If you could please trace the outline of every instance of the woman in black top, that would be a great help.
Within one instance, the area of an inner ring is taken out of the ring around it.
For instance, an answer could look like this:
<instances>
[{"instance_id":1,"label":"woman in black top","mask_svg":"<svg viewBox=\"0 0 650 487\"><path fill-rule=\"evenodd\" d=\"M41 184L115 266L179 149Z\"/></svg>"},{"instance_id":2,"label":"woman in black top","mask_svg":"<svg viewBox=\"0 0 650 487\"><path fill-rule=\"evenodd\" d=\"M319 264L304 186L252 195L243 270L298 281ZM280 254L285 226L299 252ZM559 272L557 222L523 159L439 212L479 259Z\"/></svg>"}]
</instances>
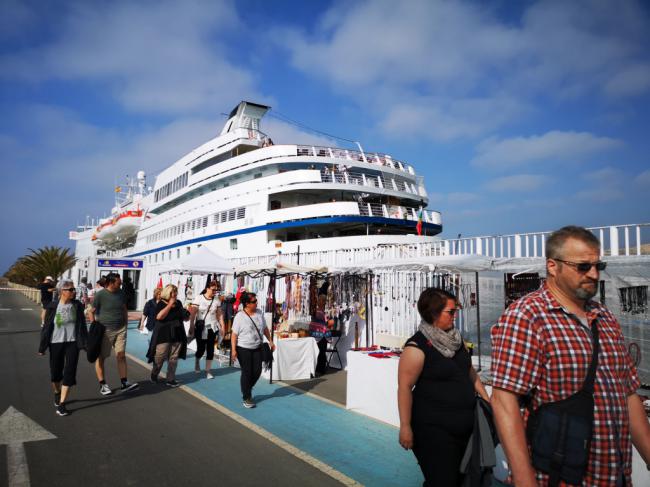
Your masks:
<instances>
[{"instance_id":1,"label":"woman in black top","mask_svg":"<svg viewBox=\"0 0 650 487\"><path fill-rule=\"evenodd\" d=\"M422 319L417 333L407 341L400 359L398 374L398 404L400 420L399 442L403 448L413 450L425 478L424 486L459 486L463 480L459 470L460 463L472 430L474 421L475 393L489 400L485 389L471 364L471 358L464 346L460 332L454 328L454 317L457 310L457 301L454 295L441 289L429 288L422 293L418 301L418 310Z\"/></svg>"},{"instance_id":2,"label":"woman in black top","mask_svg":"<svg viewBox=\"0 0 650 487\"><path fill-rule=\"evenodd\" d=\"M148 361L154 363L151 375L152 382L156 382L165 360L168 362L167 371L166 385L170 387L177 387L181 384L175 380L175 374L178 358L186 359L187 339L183 323L189 319L191 313L183 308L182 304L177 298L178 290L176 286L169 284L162 290L161 299L156 306L156 323L154 328L147 355Z\"/></svg>"},{"instance_id":3,"label":"woman in black top","mask_svg":"<svg viewBox=\"0 0 650 487\"><path fill-rule=\"evenodd\" d=\"M162 290L161 288L155 288L153 294L153 298L146 302L142 313L141 324L140 322L139 330L143 333L151 332L154 329L156 320L156 305L160 302L160 298Z\"/></svg>"}]
</instances>

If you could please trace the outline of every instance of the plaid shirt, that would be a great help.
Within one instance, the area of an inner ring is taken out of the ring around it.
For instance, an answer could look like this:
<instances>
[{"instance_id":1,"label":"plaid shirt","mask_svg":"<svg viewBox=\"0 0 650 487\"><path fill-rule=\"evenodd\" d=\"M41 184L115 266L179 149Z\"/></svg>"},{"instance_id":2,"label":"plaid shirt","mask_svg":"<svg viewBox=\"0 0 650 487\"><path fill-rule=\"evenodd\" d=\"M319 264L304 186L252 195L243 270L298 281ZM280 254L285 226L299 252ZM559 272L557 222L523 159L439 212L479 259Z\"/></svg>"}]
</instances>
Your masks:
<instances>
[{"instance_id":1,"label":"plaid shirt","mask_svg":"<svg viewBox=\"0 0 650 487\"><path fill-rule=\"evenodd\" d=\"M577 317L564 309L544 284L540 289L522 298L510 306L492 329L492 364L493 386L521 395L525 394L536 388L533 398L534 409L545 403L561 400L577 392L583 385L592 356L591 323L596 319L599 332L600 352L595 382L593 435L587 472L582 485L597 486L614 486L622 468L628 485L631 485L631 467L632 455L627 402L628 395L635 393L640 384L633 364L627 350L619 324L609 310L595 301L589 301L586 307L588 326L583 325ZM537 471L537 478L541 485L547 485L548 476Z\"/></svg>"}]
</instances>

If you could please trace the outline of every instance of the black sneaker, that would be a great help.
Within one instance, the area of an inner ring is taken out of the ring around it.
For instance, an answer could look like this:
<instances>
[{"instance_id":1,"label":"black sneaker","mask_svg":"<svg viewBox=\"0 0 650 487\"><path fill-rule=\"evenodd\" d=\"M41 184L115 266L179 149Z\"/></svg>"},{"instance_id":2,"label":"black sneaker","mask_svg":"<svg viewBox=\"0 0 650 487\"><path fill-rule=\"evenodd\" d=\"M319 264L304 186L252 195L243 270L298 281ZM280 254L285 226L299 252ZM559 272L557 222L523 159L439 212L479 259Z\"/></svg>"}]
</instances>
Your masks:
<instances>
[{"instance_id":1,"label":"black sneaker","mask_svg":"<svg viewBox=\"0 0 650 487\"><path fill-rule=\"evenodd\" d=\"M54 406L57 407L60 405L60 400L61 394L59 393L54 393Z\"/></svg>"},{"instance_id":2,"label":"black sneaker","mask_svg":"<svg viewBox=\"0 0 650 487\"><path fill-rule=\"evenodd\" d=\"M173 388L179 387L181 385L180 382L179 382L175 380L168 380L166 383L167 386Z\"/></svg>"},{"instance_id":3,"label":"black sneaker","mask_svg":"<svg viewBox=\"0 0 650 487\"><path fill-rule=\"evenodd\" d=\"M56 409L56 414L60 416L65 416L69 415L69 411L66 408L65 404L59 404Z\"/></svg>"},{"instance_id":4,"label":"black sneaker","mask_svg":"<svg viewBox=\"0 0 650 487\"><path fill-rule=\"evenodd\" d=\"M139 383L131 383L127 381L126 381L122 383L121 387L121 391L126 392L131 391L138 388L139 387Z\"/></svg>"},{"instance_id":5,"label":"black sneaker","mask_svg":"<svg viewBox=\"0 0 650 487\"><path fill-rule=\"evenodd\" d=\"M254 408L256 407L256 403L254 402L252 398L248 399L245 399L243 402L243 406L246 408Z\"/></svg>"},{"instance_id":6,"label":"black sneaker","mask_svg":"<svg viewBox=\"0 0 650 487\"><path fill-rule=\"evenodd\" d=\"M105 383L104 384L100 384L100 394L105 396L113 394L112 393L112 391L109 386Z\"/></svg>"},{"instance_id":7,"label":"black sneaker","mask_svg":"<svg viewBox=\"0 0 650 487\"><path fill-rule=\"evenodd\" d=\"M153 383L158 383L158 376L153 374L150 377L150 381Z\"/></svg>"}]
</instances>

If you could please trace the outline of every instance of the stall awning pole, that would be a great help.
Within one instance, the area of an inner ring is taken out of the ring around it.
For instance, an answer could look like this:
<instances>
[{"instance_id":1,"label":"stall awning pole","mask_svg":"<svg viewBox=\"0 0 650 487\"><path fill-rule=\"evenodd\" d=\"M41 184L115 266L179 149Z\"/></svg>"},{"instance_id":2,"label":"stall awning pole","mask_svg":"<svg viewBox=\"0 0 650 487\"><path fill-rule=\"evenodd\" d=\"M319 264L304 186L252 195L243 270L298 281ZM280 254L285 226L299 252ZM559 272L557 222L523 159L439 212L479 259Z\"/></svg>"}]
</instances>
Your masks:
<instances>
[{"instance_id":1,"label":"stall awning pole","mask_svg":"<svg viewBox=\"0 0 650 487\"><path fill-rule=\"evenodd\" d=\"M481 371L481 337L480 314L479 277L478 270L475 274L476 292L476 315L477 325L476 323L477 331L477 337L478 359L478 371Z\"/></svg>"},{"instance_id":2,"label":"stall awning pole","mask_svg":"<svg viewBox=\"0 0 650 487\"><path fill-rule=\"evenodd\" d=\"M271 275L271 279L268 286L273 285L272 301L271 318L271 341L274 342L274 319L276 304L276 286L277 270L274 270L273 274ZM273 360L270 365L269 383L272 384L273 364Z\"/></svg>"}]
</instances>

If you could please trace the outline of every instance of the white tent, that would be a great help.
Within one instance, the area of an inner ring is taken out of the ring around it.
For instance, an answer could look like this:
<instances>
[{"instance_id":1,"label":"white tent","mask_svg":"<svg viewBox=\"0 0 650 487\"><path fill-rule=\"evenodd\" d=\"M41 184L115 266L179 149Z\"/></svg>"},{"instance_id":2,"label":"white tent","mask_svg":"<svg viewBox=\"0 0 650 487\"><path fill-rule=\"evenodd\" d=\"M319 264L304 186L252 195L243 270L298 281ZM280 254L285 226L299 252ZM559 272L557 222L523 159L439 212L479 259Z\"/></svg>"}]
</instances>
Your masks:
<instances>
[{"instance_id":1,"label":"white tent","mask_svg":"<svg viewBox=\"0 0 650 487\"><path fill-rule=\"evenodd\" d=\"M290 263L280 262L276 260L266 264L261 264L245 265L236 267L234 271L238 277L243 276L257 277L273 275L280 276L295 274L300 274L304 275L312 273L327 273L328 269L325 267L318 267L302 266Z\"/></svg>"},{"instance_id":2,"label":"white tent","mask_svg":"<svg viewBox=\"0 0 650 487\"><path fill-rule=\"evenodd\" d=\"M234 270L234 265L229 261L213 252L206 247L201 247L191 254L184 257L166 266L161 266L158 274L186 274L190 275L197 274L221 274L226 275L233 274Z\"/></svg>"}]
</instances>

